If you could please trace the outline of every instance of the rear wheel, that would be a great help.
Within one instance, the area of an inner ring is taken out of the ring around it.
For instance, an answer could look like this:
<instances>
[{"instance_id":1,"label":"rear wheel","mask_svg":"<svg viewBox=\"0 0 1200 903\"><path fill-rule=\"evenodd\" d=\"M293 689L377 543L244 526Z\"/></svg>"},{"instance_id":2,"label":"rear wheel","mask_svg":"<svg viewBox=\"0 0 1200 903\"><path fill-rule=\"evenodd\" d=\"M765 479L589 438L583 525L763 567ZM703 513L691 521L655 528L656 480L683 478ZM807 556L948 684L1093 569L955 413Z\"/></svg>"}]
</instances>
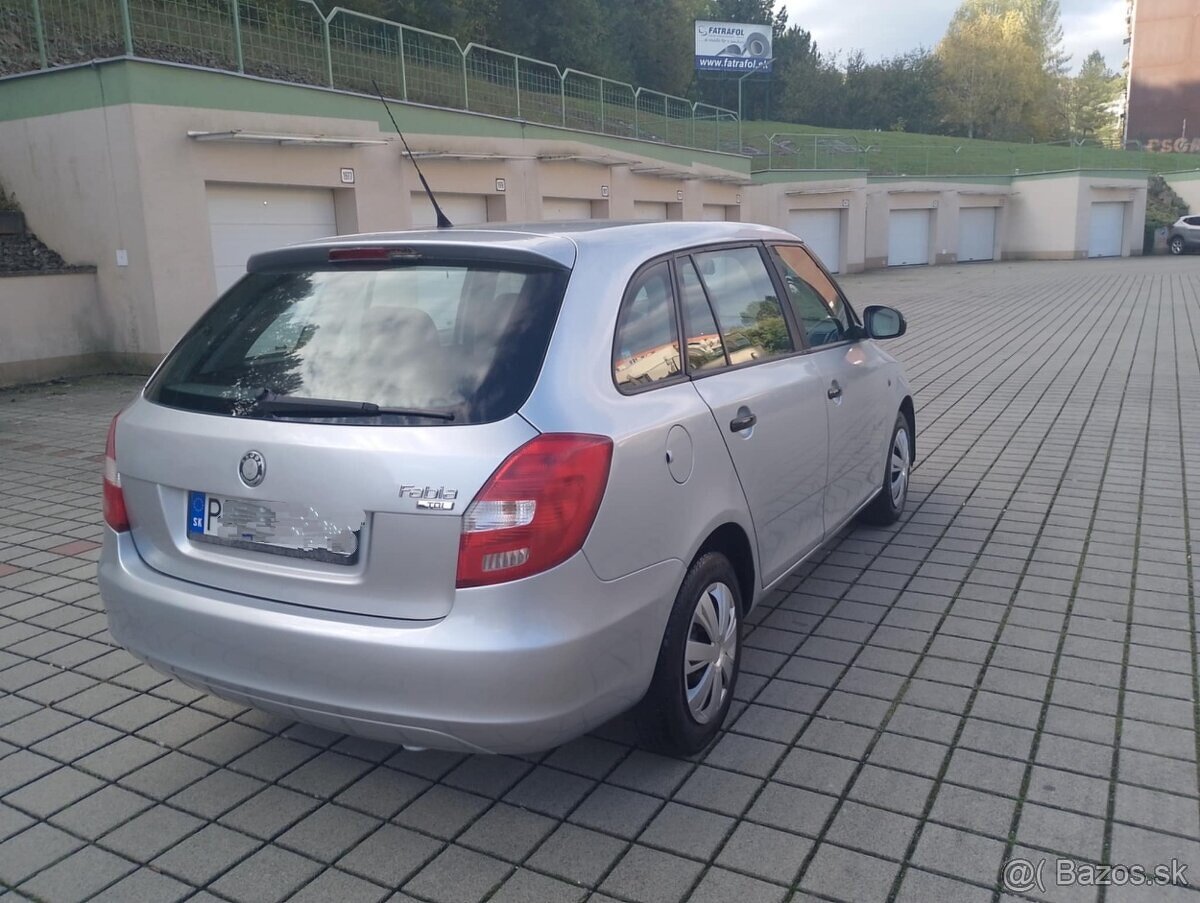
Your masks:
<instances>
[{"instance_id":1,"label":"rear wheel","mask_svg":"<svg viewBox=\"0 0 1200 903\"><path fill-rule=\"evenodd\" d=\"M690 755L703 749L716 737L728 713L739 672L741 597L736 573L728 559L721 553L709 552L694 561L684 578L668 622L651 686L634 714L642 744L669 754Z\"/></svg>"},{"instance_id":2,"label":"rear wheel","mask_svg":"<svg viewBox=\"0 0 1200 903\"><path fill-rule=\"evenodd\" d=\"M860 516L864 522L875 525L890 525L898 520L905 506L911 472L913 446L910 434L911 427L903 413L898 413L886 457L881 490Z\"/></svg>"},{"instance_id":3,"label":"rear wheel","mask_svg":"<svg viewBox=\"0 0 1200 903\"><path fill-rule=\"evenodd\" d=\"M1169 243L1169 249L1172 255L1180 255L1184 253L1185 247L1184 239L1180 236L1174 236Z\"/></svg>"}]
</instances>

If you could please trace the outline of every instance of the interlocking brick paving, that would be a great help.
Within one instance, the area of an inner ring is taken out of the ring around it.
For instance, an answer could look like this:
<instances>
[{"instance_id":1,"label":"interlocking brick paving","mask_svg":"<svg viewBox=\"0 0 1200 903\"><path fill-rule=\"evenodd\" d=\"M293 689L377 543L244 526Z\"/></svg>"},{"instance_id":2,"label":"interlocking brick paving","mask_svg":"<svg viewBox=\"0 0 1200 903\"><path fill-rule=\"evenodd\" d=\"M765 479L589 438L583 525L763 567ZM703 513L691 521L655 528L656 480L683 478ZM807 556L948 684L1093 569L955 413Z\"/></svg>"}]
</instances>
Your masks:
<instances>
[{"instance_id":1,"label":"interlocking brick paving","mask_svg":"<svg viewBox=\"0 0 1200 903\"><path fill-rule=\"evenodd\" d=\"M1195 889L1055 886L1055 860L1151 865L1178 859L1200 887L1195 553L1200 549L1200 258L985 265L894 271L844 280L857 303L895 303L908 315L910 334L888 346L905 364L917 397L919 461L906 518L892 529L849 529L748 617L743 675L725 734L700 757L675 761L637 749L625 719L560 749L525 758L416 753L314 729L206 696L161 676L113 645L96 590L100 463L106 425L139 381L106 377L0 394L0 883L19 900L400 900L497 903L734 901L1200 900ZM1041 890L1009 895L1001 886L1002 862L1049 859Z\"/></svg>"}]
</instances>

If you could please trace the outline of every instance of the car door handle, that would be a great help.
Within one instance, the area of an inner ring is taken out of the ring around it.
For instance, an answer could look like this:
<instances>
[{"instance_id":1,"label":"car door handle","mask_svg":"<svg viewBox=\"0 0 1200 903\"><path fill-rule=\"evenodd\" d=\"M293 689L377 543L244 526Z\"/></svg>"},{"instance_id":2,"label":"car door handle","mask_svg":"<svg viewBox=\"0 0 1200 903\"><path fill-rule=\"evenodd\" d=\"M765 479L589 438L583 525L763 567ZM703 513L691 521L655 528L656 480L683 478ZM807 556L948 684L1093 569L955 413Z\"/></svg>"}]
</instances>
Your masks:
<instances>
[{"instance_id":1,"label":"car door handle","mask_svg":"<svg viewBox=\"0 0 1200 903\"><path fill-rule=\"evenodd\" d=\"M757 416L753 413L747 413L736 417L730 421L729 427L731 432L738 433L752 428L757 423Z\"/></svg>"},{"instance_id":2,"label":"car door handle","mask_svg":"<svg viewBox=\"0 0 1200 903\"><path fill-rule=\"evenodd\" d=\"M839 383L835 379L831 384L827 392L827 396L831 401L841 397L843 395L843 391Z\"/></svg>"}]
</instances>

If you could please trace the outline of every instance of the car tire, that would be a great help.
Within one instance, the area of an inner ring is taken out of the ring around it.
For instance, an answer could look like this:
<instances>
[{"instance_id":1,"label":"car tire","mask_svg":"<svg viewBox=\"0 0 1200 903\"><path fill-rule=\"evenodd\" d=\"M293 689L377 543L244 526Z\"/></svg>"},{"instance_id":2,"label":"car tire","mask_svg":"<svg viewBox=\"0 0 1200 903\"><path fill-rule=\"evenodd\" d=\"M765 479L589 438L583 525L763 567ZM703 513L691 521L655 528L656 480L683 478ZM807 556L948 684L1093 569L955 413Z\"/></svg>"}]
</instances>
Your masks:
<instances>
[{"instance_id":1,"label":"car tire","mask_svg":"<svg viewBox=\"0 0 1200 903\"><path fill-rule=\"evenodd\" d=\"M886 452L881 488L875 498L860 514L860 519L867 524L882 526L893 524L899 519L905 507L911 474L914 444L909 421L901 411L897 416Z\"/></svg>"},{"instance_id":2,"label":"car tire","mask_svg":"<svg viewBox=\"0 0 1200 903\"><path fill-rule=\"evenodd\" d=\"M694 561L686 573L667 624L650 688L633 713L642 746L672 755L692 755L704 749L718 735L728 713L740 669L742 600L736 573L728 558L719 552L707 552Z\"/></svg>"},{"instance_id":3,"label":"car tire","mask_svg":"<svg viewBox=\"0 0 1200 903\"><path fill-rule=\"evenodd\" d=\"M1185 250L1185 240L1180 236L1174 236L1169 243L1169 249L1171 254L1176 255L1182 255Z\"/></svg>"}]
</instances>

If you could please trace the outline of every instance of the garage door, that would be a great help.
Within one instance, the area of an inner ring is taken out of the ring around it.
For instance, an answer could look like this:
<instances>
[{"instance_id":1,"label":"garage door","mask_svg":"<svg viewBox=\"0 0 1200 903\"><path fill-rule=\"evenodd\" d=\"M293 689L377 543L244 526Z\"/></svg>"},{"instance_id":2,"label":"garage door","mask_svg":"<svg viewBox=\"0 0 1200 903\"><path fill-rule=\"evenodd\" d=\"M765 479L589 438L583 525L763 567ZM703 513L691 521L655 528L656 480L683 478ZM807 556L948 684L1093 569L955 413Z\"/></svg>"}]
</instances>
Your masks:
<instances>
[{"instance_id":1,"label":"garage door","mask_svg":"<svg viewBox=\"0 0 1200 903\"><path fill-rule=\"evenodd\" d=\"M485 195L438 193L437 198L439 205L451 223L457 226L487 223L487 204ZM436 217L432 205L424 193L412 193L412 211L414 228L436 228Z\"/></svg>"},{"instance_id":2,"label":"garage door","mask_svg":"<svg viewBox=\"0 0 1200 903\"><path fill-rule=\"evenodd\" d=\"M1124 226L1125 202L1105 202L1091 204L1090 237L1088 251L1089 257L1118 257L1122 255L1124 243Z\"/></svg>"},{"instance_id":3,"label":"garage door","mask_svg":"<svg viewBox=\"0 0 1200 903\"><path fill-rule=\"evenodd\" d=\"M703 204L702 216L704 221L725 221L727 217L725 205Z\"/></svg>"},{"instance_id":4,"label":"garage door","mask_svg":"<svg viewBox=\"0 0 1200 903\"><path fill-rule=\"evenodd\" d=\"M962 262L994 260L995 253L996 207L980 207L978 208L961 208L959 215L959 243L958 260Z\"/></svg>"},{"instance_id":5,"label":"garage door","mask_svg":"<svg viewBox=\"0 0 1200 903\"><path fill-rule=\"evenodd\" d=\"M667 203L663 202L635 201L633 206L634 208L634 220L666 221L668 213L667 208Z\"/></svg>"},{"instance_id":6,"label":"garage door","mask_svg":"<svg viewBox=\"0 0 1200 903\"><path fill-rule=\"evenodd\" d=\"M286 245L337 234L332 190L326 189L249 185L209 184L206 189L214 270L218 292L223 292L245 273L246 261L252 254Z\"/></svg>"},{"instance_id":7,"label":"garage door","mask_svg":"<svg viewBox=\"0 0 1200 903\"><path fill-rule=\"evenodd\" d=\"M584 199L553 197L545 197L542 204L542 218L546 221L567 221L592 219L591 200Z\"/></svg>"},{"instance_id":8,"label":"garage door","mask_svg":"<svg viewBox=\"0 0 1200 903\"><path fill-rule=\"evenodd\" d=\"M888 266L920 265L929 263L931 211L927 209L890 211L889 218Z\"/></svg>"},{"instance_id":9,"label":"garage door","mask_svg":"<svg viewBox=\"0 0 1200 903\"><path fill-rule=\"evenodd\" d=\"M842 217L840 209L817 209L813 210L792 210L789 215L789 230L801 238L833 274L840 271L841 245L841 225Z\"/></svg>"}]
</instances>

